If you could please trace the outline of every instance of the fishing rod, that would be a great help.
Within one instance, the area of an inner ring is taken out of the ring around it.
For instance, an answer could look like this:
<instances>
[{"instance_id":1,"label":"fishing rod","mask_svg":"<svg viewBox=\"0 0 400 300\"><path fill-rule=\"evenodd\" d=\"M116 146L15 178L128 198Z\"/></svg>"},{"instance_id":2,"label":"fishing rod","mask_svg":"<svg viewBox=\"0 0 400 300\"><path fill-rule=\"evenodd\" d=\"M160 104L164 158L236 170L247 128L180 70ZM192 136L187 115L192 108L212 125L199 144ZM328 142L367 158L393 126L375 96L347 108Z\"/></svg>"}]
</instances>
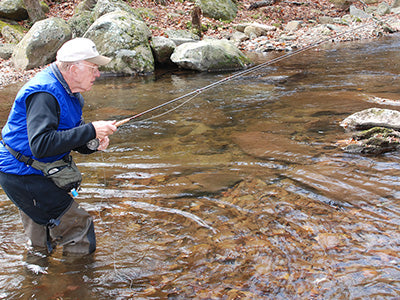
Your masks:
<instances>
[{"instance_id":1,"label":"fishing rod","mask_svg":"<svg viewBox=\"0 0 400 300\"><path fill-rule=\"evenodd\" d=\"M187 100L182 104L177 107L179 107L184 104L188 102L197 96L205 91L227 82L234 79L254 72L265 67L291 57L314 48L323 44L329 41L336 39L349 33L353 31L356 31L368 26L375 24L367 21L367 23L340 33L337 33L326 38L292 52L287 53L278 57L265 62L250 68L233 74L215 82L173 99L161 104L129 117L116 122L115 126L118 127L144 115L176 102L185 98L192 96L189 100ZM391 17L399 14L399 12L379 20L371 16L372 21L376 23L378 21L382 23ZM87 144L88 147L93 150L97 149L96 145L98 146L98 141L91 140ZM176 109L176 107L166 112L167 113Z\"/></svg>"}]
</instances>

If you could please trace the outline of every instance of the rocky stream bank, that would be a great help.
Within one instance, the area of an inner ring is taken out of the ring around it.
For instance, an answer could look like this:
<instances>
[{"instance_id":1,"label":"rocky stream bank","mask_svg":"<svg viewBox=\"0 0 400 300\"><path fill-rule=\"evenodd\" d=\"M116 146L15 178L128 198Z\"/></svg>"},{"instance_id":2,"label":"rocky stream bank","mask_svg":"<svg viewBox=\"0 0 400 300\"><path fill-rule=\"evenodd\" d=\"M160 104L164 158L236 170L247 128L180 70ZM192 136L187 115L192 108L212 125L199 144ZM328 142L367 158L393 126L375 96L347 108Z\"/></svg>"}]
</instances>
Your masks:
<instances>
[{"instance_id":1,"label":"rocky stream bank","mask_svg":"<svg viewBox=\"0 0 400 300\"><path fill-rule=\"evenodd\" d=\"M322 40L329 40L332 36L332 42L337 42L373 38L392 33L400 30L400 22L398 16L400 4L396 1L392 2L372 3L367 6L362 3L356 3L346 8L335 6L332 2L326 1L318 2L321 7L317 7L315 1L274 3L257 9L251 9L255 4L261 2L240 1L238 7L236 17L228 21L217 20L204 15L200 15L200 23L202 27L201 40L211 39L228 40L243 53L254 52L285 51L290 52L316 43ZM131 1L130 5L139 13L144 25L148 27L148 34L149 40L153 40L150 44L156 60L165 59L156 56L154 41L171 39L176 32L184 32L189 33L191 38L186 41L199 41L193 34L193 14L195 3L191 2L168 2L163 5L150 1ZM13 53L23 37L16 41L12 41L3 25L0 47L0 87L6 86L14 82L27 80L45 65L17 66L12 57ZM78 13L80 7L87 2L99 3L105 1L64 1L60 3L50 3L47 15L49 19L53 18L62 19L70 24L78 15L82 16L82 12ZM177 44L177 39L172 39L175 44L167 55L171 55ZM71 37L80 35L75 27L72 31ZM133 70L124 75L134 75L138 74L137 70ZM99 9L91 13L99 16L105 12L98 13ZM196 70L203 71L201 67ZM245 63L242 67L249 66Z\"/></svg>"}]
</instances>

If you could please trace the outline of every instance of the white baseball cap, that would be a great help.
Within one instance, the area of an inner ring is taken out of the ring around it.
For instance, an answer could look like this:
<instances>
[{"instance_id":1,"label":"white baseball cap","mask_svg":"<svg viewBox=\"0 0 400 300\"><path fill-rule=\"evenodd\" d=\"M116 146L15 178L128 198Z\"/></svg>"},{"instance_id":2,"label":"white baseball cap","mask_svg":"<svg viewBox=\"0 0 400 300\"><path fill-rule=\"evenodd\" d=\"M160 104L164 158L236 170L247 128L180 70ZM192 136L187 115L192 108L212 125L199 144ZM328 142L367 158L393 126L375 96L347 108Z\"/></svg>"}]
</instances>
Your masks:
<instances>
[{"instance_id":1,"label":"white baseball cap","mask_svg":"<svg viewBox=\"0 0 400 300\"><path fill-rule=\"evenodd\" d=\"M58 50L56 60L62 62L75 62L84 60L93 63L97 65L104 65L108 64L111 60L111 58L106 57L99 54L93 41L89 39L85 38L76 38L70 40L63 44L63 46Z\"/></svg>"}]
</instances>

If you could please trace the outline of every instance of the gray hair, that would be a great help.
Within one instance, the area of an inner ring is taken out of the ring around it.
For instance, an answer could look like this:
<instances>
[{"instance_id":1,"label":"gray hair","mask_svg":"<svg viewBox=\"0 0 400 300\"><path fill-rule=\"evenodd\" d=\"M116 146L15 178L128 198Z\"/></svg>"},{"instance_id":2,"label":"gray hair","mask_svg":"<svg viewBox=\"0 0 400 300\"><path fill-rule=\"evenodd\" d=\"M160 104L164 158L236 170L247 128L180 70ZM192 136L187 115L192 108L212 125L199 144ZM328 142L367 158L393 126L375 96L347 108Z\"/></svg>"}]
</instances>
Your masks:
<instances>
[{"instance_id":1,"label":"gray hair","mask_svg":"<svg viewBox=\"0 0 400 300\"><path fill-rule=\"evenodd\" d=\"M57 61L57 65L60 70L60 71L67 72L68 72L73 65L79 65L82 61L67 62Z\"/></svg>"}]
</instances>

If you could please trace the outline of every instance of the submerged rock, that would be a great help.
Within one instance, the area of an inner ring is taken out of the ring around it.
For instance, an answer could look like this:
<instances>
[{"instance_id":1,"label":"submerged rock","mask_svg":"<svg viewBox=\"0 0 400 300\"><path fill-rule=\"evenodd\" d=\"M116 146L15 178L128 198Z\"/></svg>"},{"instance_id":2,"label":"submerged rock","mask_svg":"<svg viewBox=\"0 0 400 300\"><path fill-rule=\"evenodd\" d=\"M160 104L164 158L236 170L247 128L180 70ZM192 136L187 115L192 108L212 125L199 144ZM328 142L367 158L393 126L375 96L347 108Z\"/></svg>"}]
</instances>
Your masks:
<instances>
[{"instance_id":1,"label":"submerged rock","mask_svg":"<svg viewBox=\"0 0 400 300\"><path fill-rule=\"evenodd\" d=\"M381 127L375 127L361 132L357 132L347 143L348 144L343 147L343 151L351 153L370 154L375 155L397 150L400 148L400 132L393 129Z\"/></svg>"},{"instance_id":2,"label":"submerged rock","mask_svg":"<svg viewBox=\"0 0 400 300\"><path fill-rule=\"evenodd\" d=\"M236 184L242 180L240 176L234 173L226 172L215 172L208 172L193 174L187 176L183 176L176 179L168 183L173 186L175 191L182 194L195 194L199 195L208 194L215 194L228 189Z\"/></svg>"},{"instance_id":3,"label":"submerged rock","mask_svg":"<svg viewBox=\"0 0 400 300\"><path fill-rule=\"evenodd\" d=\"M291 139L285 138L280 135L276 134L258 131L246 132L235 133L232 137L232 139L242 151L249 155L257 158L282 161L300 162L304 160L305 153L309 153L310 149L308 145L301 144Z\"/></svg>"},{"instance_id":4,"label":"submerged rock","mask_svg":"<svg viewBox=\"0 0 400 300\"><path fill-rule=\"evenodd\" d=\"M393 110L377 108L371 108L353 114L342 121L340 125L348 131L355 131L355 132L350 139L337 142L345 152L354 153L376 155L396 150L400 148L400 112Z\"/></svg>"}]
</instances>

